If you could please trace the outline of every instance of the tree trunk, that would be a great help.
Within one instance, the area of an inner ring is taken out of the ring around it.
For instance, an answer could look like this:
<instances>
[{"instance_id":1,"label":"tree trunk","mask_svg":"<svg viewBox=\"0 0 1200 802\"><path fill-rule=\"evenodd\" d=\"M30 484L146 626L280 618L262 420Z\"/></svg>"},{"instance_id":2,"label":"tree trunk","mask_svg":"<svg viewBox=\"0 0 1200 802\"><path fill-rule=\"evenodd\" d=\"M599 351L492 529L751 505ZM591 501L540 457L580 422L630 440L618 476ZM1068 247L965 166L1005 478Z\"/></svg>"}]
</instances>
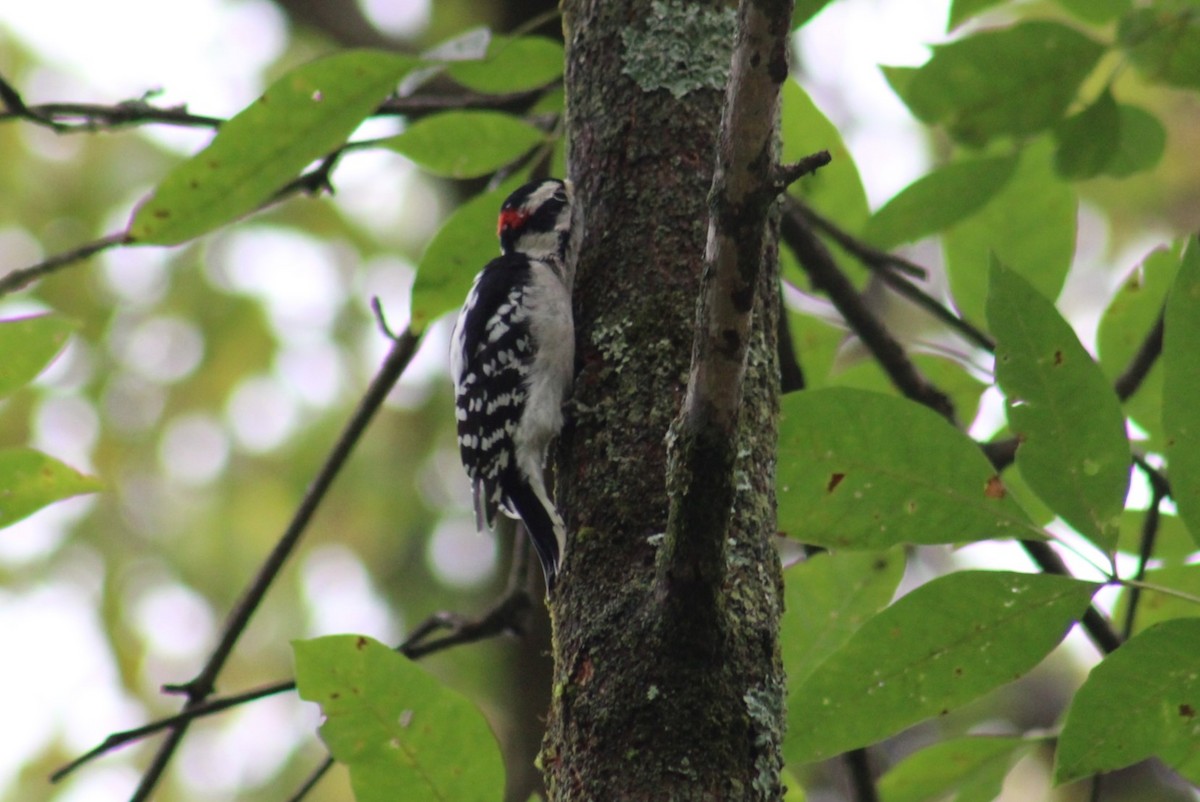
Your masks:
<instances>
[{"instance_id":1,"label":"tree trunk","mask_svg":"<svg viewBox=\"0 0 1200 802\"><path fill-rule=\"evenodd\" d=\"M732 465L713 465L733 487L731 518L723 527L723 569L704 591L715 603L701 630L678 614L678 602L656 568L676 477L668 481L668 435L687 390L709 218L709 202L724 93L723 69L728 65L735 23L723 3L649 3L636 0L566 0L569 171L587 219L575 286L579 372L571 420L561 439L558 457L558 498L570 531L564 573L550 604L555 624L553 701L542 757L550 798L556 800L779 800L784 681L776 636L783 601L780 565L771 543L775 531L774 462L779 383L776 349L778 278L774 226L759 273L742 403ZM640 36L655 29L663 14L679 17L665 26L686 38L683 60L654 64L652 53L673 53L669 41L650 48ZM696 85L669 84L683 74Z\"/></svg>"}]
</instances>

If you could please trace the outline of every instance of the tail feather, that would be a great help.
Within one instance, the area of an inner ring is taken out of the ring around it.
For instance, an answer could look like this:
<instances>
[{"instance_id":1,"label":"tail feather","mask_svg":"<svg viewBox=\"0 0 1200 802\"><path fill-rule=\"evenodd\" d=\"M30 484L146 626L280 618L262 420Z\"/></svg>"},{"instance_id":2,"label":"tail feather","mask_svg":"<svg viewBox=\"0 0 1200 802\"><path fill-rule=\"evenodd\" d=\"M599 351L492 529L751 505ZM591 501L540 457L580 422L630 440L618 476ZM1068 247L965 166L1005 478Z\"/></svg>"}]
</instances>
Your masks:
<instances>
[{"instance_id":1,"label":"tail feather","mask_svg":"<svg viewBox=\"0 0 1200 802\"><path fill-rule=\"evenodd\" d=\"M545 494L525 483L506 494L508 500L523 520L543 569L548 591L553 589L556 580L565 546L565 525L553 503Z\"/></svg>"}]
</instances>

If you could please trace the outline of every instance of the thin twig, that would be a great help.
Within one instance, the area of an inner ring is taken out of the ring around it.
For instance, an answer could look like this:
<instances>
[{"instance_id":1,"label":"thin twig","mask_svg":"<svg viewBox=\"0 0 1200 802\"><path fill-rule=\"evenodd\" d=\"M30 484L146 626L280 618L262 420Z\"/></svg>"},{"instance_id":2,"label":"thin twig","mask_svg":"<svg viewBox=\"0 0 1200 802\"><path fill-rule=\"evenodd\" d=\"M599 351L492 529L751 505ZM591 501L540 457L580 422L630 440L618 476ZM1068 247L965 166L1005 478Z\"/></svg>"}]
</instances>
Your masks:
<instances>
[{"instance_id":1,"label":"thin twig","mask_svg":"<svg viewBox=\"0 0 1200 802\"><path fill-rule=\"evenodd\" d=\"M474 619L448 612L435 612L414 629L395 650L414 660L460 645L464 645L507 634L524 635L532 607L532 599L528 591L528 537L514 539L514 565L503 596L484 614ZM111 734L100 744L53 773L50 778L52 782L58 782L83 765L118 748L160 732L253 701L296 689L296 680L282 680L234 695L212 699L187 707L180 713L131 729ZM438 638L430 637L439 632L450 633ZM175 686L172 690L181 690L187 686Z\"/></svg>"},{"instance_id":2,"label":"thin twig","mask_svg":"<svg viewBox=\"0 0 1200 802\"><path fill-rule=\"evenodd\" d=\"M78 768L94 759L117 749L127 744L141 740L163 730L193 719L209 716L236 706L295 689L295 681L282 681L234 695L210 700L177 714L154 721L139 727L111 734L100 744L49 775L51 782L59 782Z\"/></svg>"},{"instance_id":3,"label":"thin twig","mask_svg":"<svg viewBox=\"0 0 1200 802\"><path fill-rule=\"evenodd\" d=\"M1170 496L1170 487L1165 477L1139 456L1134 456L1135 463L1143 472L1150 484L1152 496L1143 519L1139 544L1138 564L1133 579L1138 583L1144 580L1148 562L1152 557L1160 525L1160 507L1163 500ZM1128 585L1129 599L1122 628L1123 639L1127 639L1132 636L1138 608L1140 604L1142 588L1136 584Z\"/></svg>"},{"instance_id":4,"label":"thin twig","mask_svg":"<svg viewBox=\"0 0 1200 802\"><path fill-rule=\"evenodd\" d=\"M74 102L27 104L20 93L4 77L0 75L0 98L6 109L0 112L0 122L24 120L60 133L88 133L154 124L164 124L185 127L216 129L226 122L224 118L190 113L185 105L166 107L155 106L144 97L120 102L112 105ZM560 83L556 81L544 86L513 93L489 95L466 90L452 93L415 93L408 96L387 98L372 114L377 117L400 116L414 118L449 110L485 110L518 111L527 108L549 90Z\"/></svg>"},{"instance_id":5,"label":"thin twig","mask_svg":"<svg viewBox=\"0 0 1200 802\"><path fill-rule=\"evenodd\" d=\"M788 196L789 206L805 217L813 227L833 239L845 250L870 269L882 272L896 272L918 279L925 279L929 276L926 269L899 255L878 249L849 234L827 218L821 215L797 197Z\"/></svg>"},{"instance_id":6,"label":"thin twig","mask_svg":"<svg viewBox=\"0 0 1200 802\"><path fill-rule=\"evenodd\" d=\"M53 256L32 266L15 270L0 278L0 297L21 289L34 282L63 268L86 259L100 252L128 243L128 235L124 232L111 234L68 251Z\"/></svg>"},{"instance_id":7,"label":"thin twig","mask_svg":"<svg viewBox=\"0 0 1200 802\"><path fill-rule=\"evenodd\" d=\"M793 249L815 285L825 291L851 327L859 336L904 395L946 415L949 400L919 374L903 350L886 329L862 303L856 291L838 268L832 256L815 235L803 215L789 211L784 213L782 231L784 239ZM1105 617L1090 606L1080 621L1096 645L1107 654L1120 646L1121 640ZM1058 554L1045 541L1021 541L1021 545L1044 572L1065 576L1072 576ZM1015 438L1008 442L980 445L999 471L1010 463L1015 455L1018 443Z\"/></svg>"},{"instance_id":8,"label":"thin twig","mask_svg":"<svg viewBox=\"0 0 1200 802\"><path fill-rule=\"evenodd\" d=\"M287 800L287 802L300 802L320 781L333 766L335 761L331 755L327 755L323 761L310 775L305 781Z\"/></svg>"},{"instance_id":9,"label":"thin twig","mask_svg":"<svg viewBox=\"0 0 1200 802\"><path fill-rule=\"evenodd\" d=\"M804 157L797 162L777 165L773 171L771 189L774 197L783 194L793 184L800 179L815 172L821 167L828 165L832 159L828 150L822 150Z\"/></svg>"},{"instance_id":10,"label":"thin twig","mask_svg":"<svg viewBox=\"0 0 1200 802\"><path fill-rule=\"evenodd\" d=\"M792 337L790 319L787 309L782 300L782 285L781 283L777 333L777 349L780 371L780 393L786 394L804 389L806 383Z\"/></svg>"},{"instance_id":11,"label":"thin twig","mask_svg":"<svg viewBox=\"0 0 1200 802\"><path fill-rule=\"evenodd\" d=\"M185 712L202 704L213 693L215 681L252 616L306 528L313 515L365 429L412 358L421 336L409 330L396 339L384 363L303 499L290 524L227 620L218 644L201 672L189 682L175 689L187 695ZM133 795L130 802L143 802L148 799L173 755L190 722L185 720L173 726Z\"/></svg>"},{"instance_id":12,"label":"thin twig","mask_svg":"<svg viewBox=\"0 0 1200 802\"><path fill-rule=\"evenodd\" d=\"M870 764L867 748L858 748L845 753L842 756L848 771L854 802L878 802L879 797Z\"/></svg>"},{"instance_id":13,"label":"thin twig","mask_svg":"<svg viewBox=\"0 0 1200 802\"><path fill-rule=\"evenodd\" d=\"M1162 352L1163 343L1165 308L1160 313L1154 325L1148 333L1127 367L1114 382L1114 388L1120 401L1127 401L1139 388Z\"/></svg>"},{"instance_id":14,"label":"thin twig","mask_svg":"<svg viewBox=\"0 0 1200 802\"><path fill-rule=\"evenodd\" d=\"M953 404L947 395L927 380L916 367L900 344L877 317L863 302L858 292L838 267L833 256L817 236L804 217L789 205L782 216L781 231L784 241L790 246L815 287L826 294L850 327L859 337L902 394L929 407L952 422L956 419Z\"/></svg>"},{"instance_id":15,"label":"thin twig","mask_svg":"<svg viewBox=\"0 0 1200 802\"><path fill-rule=\"evenodd\" d=\"M1094 644L1106 655L1114 651L1122 644L1122 639L1113 629L1109 621L1092 605L1087 609L1080 622L1089 635ZM1020 540L1021 546L1040 568L1045 573L1069 577L1073 576L1057 552L1046 541Z\"/></svg>"},{"instance_id":16,"label":"thin twig","mask_svg":"<svg viewBox=\"0 0 1200 802\"><path fill-rule=\"evenodd\" d=\"M898 255L878 249L849 234L796 198L788 197L788 208L802 215L817 230L833 239L844 250L877 275L889 287L924 310L969 341L989 352L994 351L995 341L978 327L949 308L941 301L933 297L909 280L906 276L924 278L927 274L926 269Z\"/></svg>"}]
</instances>

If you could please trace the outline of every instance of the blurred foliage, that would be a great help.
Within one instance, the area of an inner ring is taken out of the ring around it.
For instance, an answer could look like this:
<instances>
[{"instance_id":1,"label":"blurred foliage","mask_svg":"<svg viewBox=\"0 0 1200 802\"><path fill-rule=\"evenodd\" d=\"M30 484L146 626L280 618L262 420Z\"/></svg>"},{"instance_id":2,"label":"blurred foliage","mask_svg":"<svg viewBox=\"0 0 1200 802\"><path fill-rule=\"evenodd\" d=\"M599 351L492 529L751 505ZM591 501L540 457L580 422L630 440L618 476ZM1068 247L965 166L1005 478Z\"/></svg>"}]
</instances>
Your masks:
<instances>
[{"instance_id":1,"label":"blurred foliage","mask_svg":"<svg viewBox=\"0 0 1200 802\"><path fill-rule=\"evenodd\" d=\"M561 174L562 45L532 32L458 40L458 61L355 51L313 62L335 48L318 33L298 27L260 82L274 87L221 130L164 138L147 128L61 135L25 120L0 124L0 239L4 273L124 228L140 199L155 197L132 217L138 239L181 246L114 249L0 301L1 392L0 487L32 510L50 501L104 484L104 492L50 508L1 533L0 574L6 604L52 587L83 593L107 653L80 667L111 699L82 724L59 713L2 800L46 798L45 774L113 730L179 710L158 687L188 680L202 663L223 619L288 522L388 346L368 304L378 294L391 325L426 331L421 354L361 443L219 679L226 693L292 676L291 641L354 628L391 643L434 610L480 613L498 593L512 546L474 537L456 453L440 316L458 304L474 271L495 249L490 226L499 197L548 161ZM956 34L921 67L886 67L890 85L928 129L939 158L929 171L871 214L858 167L834 125L804 88L785 86L781 129L788 159L829 147L835 163L793 190L838 227L887 247L938 236L953 304L976 324L986 317L1012 367L998 371L1012 429L1028 442L1054 437L1056 463L999 477L951 425L899 399L876 361L850 365L835 315L790 314L809 386L832 389L786 399L779 473L781 526L809 542L842 548L790 570L784 653L793 682L790 768L813 795L825 783L807 761L882 740L932 716L924 734L963 735L979 722L1002 719L1010 730L1052 725L1081 680L1049 655L1097 588L1063 577L952 571L887 606L902 579L927 580L942 552L900 553L914 544L1001 538L1057 513L1094 541L1097 561L1138 552L1147 512L1120 496L1128 450L1109 387L1137 351L1167 297L1177 331L1196 331L1195 283L1200 220L1196 3L954 1L948 21ZM1097 667L1071 703L1055 772L1062 781L1125 768L1133 757L1157 755L1195 781L1197 737L1179 719L1198 707L1195 682L1176 670L1195 655L1195 509L1186 502L1160 522L1163 569L1147 573L1136 640ZM159 799L280 800L323 758L312 709L290 698L196 724ZM546 699L544 616L526 641L493 641L437 657L423 666L482 706L506 756L508 798L528 799ZM472 711L374 644L363 678L408 691L379 722L373 705L333 714L324 734L341 757L363 732L401 738L419 701L472 721L459 732L422 732L418 765L435 774L495 749ZM497 94L546 87L528 110L451 112L365 134L381 141L343 152L329 175L336 199L293 197L234 223L345 138L417 61L409 81ZM948 739L898 763L882 782L884 799L914 799L914 784L987 799L1026 752L1050 775L1042 739ZM1141 430L1132 448L1171 471L1170 442L1195 437L1195 362L1188 343L1168 337L1165 362L1121 409ZM1106 221L1109 255L1158 246L1102 303L1096 363L1053 305L1073 269L1104 282L1075 231L1082 202ZM930 323L904 343L929 351L917 360L970 421L991 378L979 353ZM403 46L413 54L484 24L506 32L545 5L435 2L426 32ZM305 695L333 702L329 677L352 665L320 639L298 645ZM47 69L41 56L0 31L2 76L21 89ZM42 484L23 482L5 459L39 460L27 445L57 458ZM1050 678L1052 704L1022 704L1023 692L1000 686L1041 664L1019 689ZM351 785L340 767L308 799L346 799ZM105 758L127 774L146 765L152 746ZM1184 455L1181 488L1194 501L1197 470ZM798 3L796 26L821 17L820 1ZM198 227L163 234L155 225L182 215ZM1124 700L1153 662L1155 687ZM89 767L64 785L68 794L87 790ZM1104 746L1092 734L1127 729L1125 740ZM489 180L439 184L412 164L442 176ZM16 639L14 653L38 654L39 641ZM188 212L200 181L205 219ZM800 272L784 253L786 279L801 285Z\"/></svg>"}]
</instances>

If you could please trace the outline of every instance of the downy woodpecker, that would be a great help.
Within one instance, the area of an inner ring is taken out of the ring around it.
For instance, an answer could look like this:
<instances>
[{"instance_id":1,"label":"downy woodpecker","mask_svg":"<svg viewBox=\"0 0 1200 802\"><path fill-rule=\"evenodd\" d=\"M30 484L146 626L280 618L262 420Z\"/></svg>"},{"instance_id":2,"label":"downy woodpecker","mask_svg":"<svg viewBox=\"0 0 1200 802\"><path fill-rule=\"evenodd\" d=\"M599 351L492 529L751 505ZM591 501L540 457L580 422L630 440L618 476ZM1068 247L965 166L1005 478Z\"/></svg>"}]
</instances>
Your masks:
<instances>
[{"instance_id":1,"label":"downy woodpecker","mask_svg":"<svg viewBox=\"0 0 1200 802\"><path fill-rule=\"evenodd\" d=\"M543 468L547 447L563 426L562 404L572 382L574 363L574 335L570 291L573 252L571 185L554 179L529 183L514 191L501 206L498 224L501 255L487 264L477 276L452 330L451 371L454 384L458 438L462 461L472 483L477 527L493 526L498 511L523 520L542 565L548 590L554 586L565 547L565 525L545 487Z\"/></svg>"}]
</instances>

